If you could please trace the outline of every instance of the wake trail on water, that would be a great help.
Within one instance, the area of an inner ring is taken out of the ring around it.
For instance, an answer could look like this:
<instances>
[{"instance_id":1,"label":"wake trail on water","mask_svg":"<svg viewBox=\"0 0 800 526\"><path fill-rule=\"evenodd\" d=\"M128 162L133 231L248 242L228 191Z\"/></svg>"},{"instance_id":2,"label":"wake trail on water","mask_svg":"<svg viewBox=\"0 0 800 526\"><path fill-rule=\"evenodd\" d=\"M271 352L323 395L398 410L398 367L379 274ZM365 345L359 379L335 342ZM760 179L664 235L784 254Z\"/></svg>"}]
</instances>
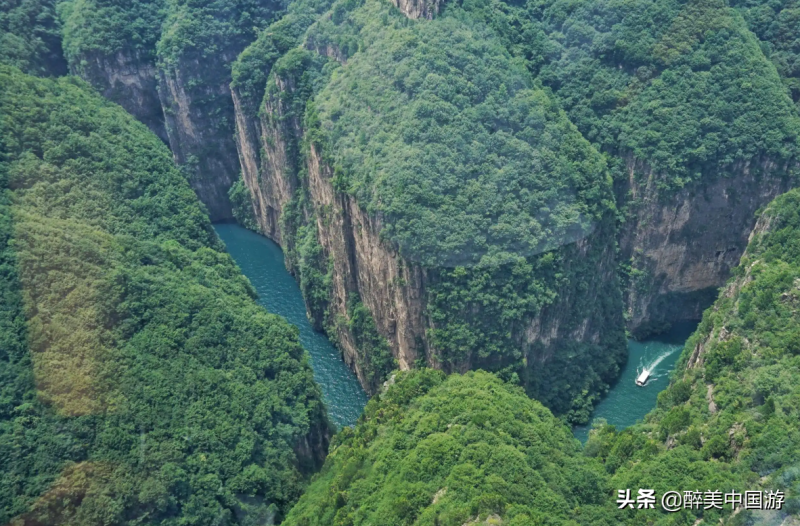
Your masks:
<instances>
[{"instance_id":1,"label":"wake trail on water","mask_svg":"<svg viewBox=\"0 0 800 526\"><path fill-rule=\"evenodd\" d=\"M670 349L659 354L652 362L647 365L643 365L644 357L640 360L640 366L637 370L637 376L644 370L649 371L651 380L659 377L655 375L655 370L658 365L666 358L674 353L682 347L678 346L675 346Z\"/></svg>"}]
</instances>

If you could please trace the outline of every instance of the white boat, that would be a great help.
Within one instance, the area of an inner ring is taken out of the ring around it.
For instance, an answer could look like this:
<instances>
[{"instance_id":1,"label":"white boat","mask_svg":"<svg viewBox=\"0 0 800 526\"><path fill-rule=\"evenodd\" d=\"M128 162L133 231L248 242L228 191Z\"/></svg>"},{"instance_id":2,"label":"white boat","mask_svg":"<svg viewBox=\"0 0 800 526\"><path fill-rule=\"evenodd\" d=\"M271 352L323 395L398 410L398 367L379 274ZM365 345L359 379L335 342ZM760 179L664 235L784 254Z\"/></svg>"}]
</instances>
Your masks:
<instances>
[{"instance_id":1,"label":"white boat","mask_svg":"<svg viewBox=\"0 0 800 526\"><path fill-rule=\"evenodd\" d=\"M636 385L640 386L644 386L646 383L650 375L650 371L646 370L648 369L643 369L643 370L636 379L635 381Z\"/></svg>"}]
</instances>

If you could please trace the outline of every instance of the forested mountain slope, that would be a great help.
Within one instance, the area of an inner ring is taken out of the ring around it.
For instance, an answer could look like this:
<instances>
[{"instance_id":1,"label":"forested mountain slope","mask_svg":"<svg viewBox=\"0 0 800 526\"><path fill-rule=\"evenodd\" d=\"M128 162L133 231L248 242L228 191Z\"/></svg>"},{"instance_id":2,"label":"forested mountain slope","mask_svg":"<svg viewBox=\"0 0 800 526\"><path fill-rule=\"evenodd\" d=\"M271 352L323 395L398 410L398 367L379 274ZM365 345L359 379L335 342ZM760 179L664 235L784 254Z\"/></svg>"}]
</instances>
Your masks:
<instances>
[{"instance_id":1,"label":"forested mountain slope","mask_svg":"<svg viewBox=\"0 0 800 526\"><path fill-rule=\"evenodd\" d=\"M162 108L173 153L214 220L236 219L283 244L289 267L299 278L313 322L336 340L366 388L373 391L390 369L424 363L450 371L485 367L519 379L531 395L576 421L585 419L592 401L614 377L624 352L618 303L623 290L628 327L637 337L661 330L677 319L698 318L741 255L757 209L796 183L800 116L792 103L796 40L793 3L737 3L731 7L718 0L630 0L623 2L491 1L460 4L300 1L288 4L246 1L153 1L67 0L59 7L70 66L159 133ZM608 174L614 178L616 208L609 194ZM564 371L543 383L541 374ZM615 275L620 268L625 281L620 288ZM162 104L154 104L158 82ZM240 170L244 177L228 191Z\"/></svg>"},{"instance_id":2,"label":"forested mountain slope","mask_svg":"<svg viewBox=\"0 0 800 526\"><path fill-rule=\"evenodd\" d=\"M582 452L563 424L516 388L484 372L448 376L429 370L399 373L371 400L359 425L336 436L322 472L290 513L285 524L302 526L379 524L394 525L532 524L641 525L737 524L794 525L800 518L800 429L800 340L798 310L800 299L800 191L794 190L776 199L761 216L742 263L685 348L677 374L645 422L620 432L600 422ZM658 498L668 491L783 491L787 498L781 510L760 511L700 506L667 513L659 508L617 508L617 490L628 488L635 496L638 489L654 489Z\"/></svg>"},{"instance_id":3,"label":"forested mountain slope","mask_svg":"<svg viewBox=\"0 0 800 526\"><path fill-rule=\"evenodd\" d=\"M58 3L59 15L64 24L63 35L65 51L71 73L83 77L108 99L121 105L130 113L145 124L165 142L169 141L157 89L156 45L159 39L166 12L167 3L162 0L141 0L130 2L99 0L65 0Z\"/></svg>"},{"instance_id":4,"label":"forested mountain slope","mask_svg":"<svg viewBox=\"0 0 800 526\"><path fill-rule=\"evenodd\" d=\"M624 352L620 299L615 270L615 209L607 166L520 63L513 60L491 29L455 8L429 21L411 21L387 3L372 1L339 2L304 34L303 45L290 51L272 65L260 111L258 144L247 143L239 126L240 153L262 151L244 172L246 186L254 193L259 225L286 247L289 264L298 275L313 317L337 340L365 386L373 392L396 358L401 369L424 363L450 371L486 367L519 379L533 396L577 420L584 418L592 400L616 374ZM242 112L236 123L253 118Z\"/></svg>"},{"instance_id":5,"label":"forested mountain slope","mask_svg":"<svg viewBox=\"0 0 800 526\"><path fill-rule=\"evenodd\" d=\"M722 286L745 249L755 212L783 191L797 185L800 116L773 64L765 57L760 44L738 12L719 0L634 0L623 2L530 2L527 9L550 39L547 48L551 58L540 69L540 79L551 88L583 135L602 150L616 155L614 169L620 207L627 211L627 220L620 233L622 256L630 267L626 295L629 328L639 336L662 329L676 319L696 318L713 299L716 289Z\"/></svg>"},{"instance_id":6,"label":"forested mountain slope","mask_svg":"<svg viewBox=\"0 0 800 526\"><path fill-rule=\"evenodd\" d=\"M233 104L230 92L231 64L242 50L263 30L283 13L286 7L282 2L254 0L205 0L201 2L185 2L178 0L139 0L128 2L113 0L65 0L58 5L64 24L64 41L71 72L86 79L109 99L120 104L169 144L177 163L182 166L192 185L215 222L232 218L228 192L239 171L234 135Z\"/></svg>"},{"instance_id":7,"label":"forested mountain slope","mask_svg":"<svg viewBox=\"0 0 800 526\"><path fill-rule=\"evenodd\" d=\"M0 3L0 63L13 65L30 74L43 76L50 75L56 76L66 74L67 66L62 50L61 24L56 12L56 0L5 0Z\"/></svg>"},{"instance_id":8,"label":"forested mountain slope","mask_svg":"<svg viewBox=\"0 0 800 526\"><path fill-rule=\"evenodd\" d=\"M3 131L0 147L0 519L1 524L198 524L261 523L282 517L300 494L309 475L324 459L330 431L320 394L295 328L256 305L252 288L219 243L203 210L163 143L122 109L94 94L88 85L73 77L50 80L31 77L4 65L0 71L0 125Z\"/></svg>"},{"instance_id":9,"label":"forested mountain slope","mask_svg":"<svg viewBox=\"0 0 800 526\"><path fill-rule=\"evenodd\" d=\"M580 446L567 428L539 403L528 398L520 388L501 382L493 375L480 371L446 377L440 372L427 369L397 374L386 391L371 400L359 425L336 436L324 468L283 524L295 526L327 526L379 524L389 526L409 524L449 526L467 524L524 525L605 524L607 498L606 485L608 477L599 461L580 455Z\"/></svg>"},{"instance_id":10,"label":"forested mountain slope","mask_svg":"<svg viewBox=\"0 0 800 526\"><path fill-rule=\"evenodd\" d=\"M800 111L800 35L797 28L800 27L800 3L796 0L765 1L761 0L734 0L729 4L741 11L749 27L758 37L762 42L762 49L775 65L777 70L782 77Z\"/></svg>"},{"instance_id":11,"label":"forested mountain slope","mask_svg":"<svg viewBox=\"0 0 800 526\"><path fill-rule=\"evenodd\" d=\"M613 477L613 487L656 487L661 491L682 487L748 489L782 489L788 494L784 511L797 517L800 513L800 427L800 313L800 191L794 189L773 201L760 216L744 257L712 308L708 309L698 330L688 342L670 388L659 395L658 407L649 415L644 424L616 433L602 426L587 443L586 453L600 457ZM781 514L773 514L766 524L781 524ZM749 524L744 512L735 524ZM645 520L640 511L638 521Z\"/></svg>"},{"instance_id":12,"label":"forested mountain slope","mask_svg":"<svg viewBox=\"0 0 800 526\"><path fill-rule=\"evenodd\" d=\"M620 232L628 327L637 337L658 332L680 319L699 319L740 258L754 224L754 213L781 192L797 185L799 132L796 85L800 33L796 2L726 2L707 0L584 2L533 0L523 3L495 1L463 3L470 16L487 22L513 56L524 60L529 70L549 88L583 135L601 151L611 154L609 165L614 176L619 208L628 218Z\"/></svg>"}]
</instances>

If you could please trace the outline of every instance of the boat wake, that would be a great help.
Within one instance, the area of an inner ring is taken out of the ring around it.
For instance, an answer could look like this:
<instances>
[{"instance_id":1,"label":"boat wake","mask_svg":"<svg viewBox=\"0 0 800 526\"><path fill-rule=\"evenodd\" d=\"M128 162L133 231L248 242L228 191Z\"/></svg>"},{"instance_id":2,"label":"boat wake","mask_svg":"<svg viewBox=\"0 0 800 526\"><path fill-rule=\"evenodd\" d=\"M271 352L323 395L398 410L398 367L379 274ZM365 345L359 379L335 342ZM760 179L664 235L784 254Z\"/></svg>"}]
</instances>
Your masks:
<instances>
[{"instance_id":1,"label":"boat wake","mask_svg":"<svg viewBox=\"0 0 800 526\"><path fill-rule=\"evenodd\" d=\"M664 351L649 363L645 365L643 356L640 362L639 367L637 367L637 372L636 377L645 380L639 385L643 385L657 379L663 375L656 375L656 368L663 360L683 347L679 346L674 346L668 350ZM643 376L641 375L645 372L649 373Z\"/></svg>"}]
</instances>

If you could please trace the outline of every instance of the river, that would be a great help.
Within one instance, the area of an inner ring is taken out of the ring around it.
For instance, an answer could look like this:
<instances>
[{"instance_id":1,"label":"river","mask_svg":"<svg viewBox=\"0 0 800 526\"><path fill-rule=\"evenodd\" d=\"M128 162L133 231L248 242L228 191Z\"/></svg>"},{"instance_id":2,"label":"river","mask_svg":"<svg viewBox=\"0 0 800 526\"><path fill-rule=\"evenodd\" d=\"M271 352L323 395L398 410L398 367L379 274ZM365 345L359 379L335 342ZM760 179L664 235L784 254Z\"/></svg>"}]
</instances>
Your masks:
<instances>
[{"instance_id":1,"label":"river","mask_svg":"<svg viewBox=\"0 0 800 526\"><path fill-rule=\"evenodd\" d=\"M214 227L231 255L259 294L259 302L269 311L280 315L299 328L301 343L309 353L316 381L320 384L331 420L339 427L355 424L367 401L367 396L354 375L344 363L339 352L324 335L314 331L306 316L305 306L297 282L286 270L282 249L269 239L236 225L220 224ZM658 393L667 386L669 375L679 357L685 341L695 328L693 323L678 326L669 333L657 339L641 342L629 340L629 358L619 380L595 409L592 418L603 418L620 429L634 424L655 406ZM653 369L653 375L644 387L635 386L634 380L643 366ZM590 425L574 427L575 436L583 442L587 439Z\"/></svg>"},{"instance_id":2,"label":"river","mask_svg":"<svg viewBox=\"0 0 800 526\"><path fill-rule=\"evenodd\" d=\"M305 306L298 284L286 269L282 249L271 240L237 225L219 224L214 227L226 246L228 251L259 294L259 303L269 311L282 316L290 323L298 326L302 345L309 352L315 378L321 387L330 418L337 427L354 425L367 402L367 395L361 387L355 375L344 363L339 352L324 335L314 330L307 318Z\"/></svg>"},{"instance_id":3,"label":"river","mask_svg":"<svg viewBox=\"0 0 800 526\"><path fill-rule=\"evenodd\" d=\"M683 323L675 325L670 332L653 339L642 341L628 340L629 357L618 381L612 386L607 395L597 405L591 419L603 418L619 430L632 425L643 418L656 404L658 394L668 386L670 374L679 358L685 342L697 326L697 323ZM637 386L634 381L644 366L653 372L644 387ZM573 427L574 434L581 442L586 443L591 425Z\"/></svg>"}]
</instances>

